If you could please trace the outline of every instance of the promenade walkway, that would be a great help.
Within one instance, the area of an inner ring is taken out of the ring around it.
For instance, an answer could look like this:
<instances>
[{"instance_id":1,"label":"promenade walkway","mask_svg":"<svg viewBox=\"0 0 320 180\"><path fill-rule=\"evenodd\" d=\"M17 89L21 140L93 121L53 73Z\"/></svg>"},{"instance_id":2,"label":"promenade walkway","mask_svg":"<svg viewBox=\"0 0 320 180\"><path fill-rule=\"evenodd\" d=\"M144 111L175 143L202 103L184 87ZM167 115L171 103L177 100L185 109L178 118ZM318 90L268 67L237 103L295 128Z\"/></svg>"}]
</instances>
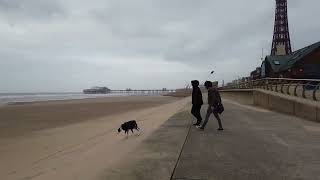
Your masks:
<instances>
[{"instance_id":1,"label":"promenade walkway","mask_svg":"<svg viewBox=\"0 0 320 180\"><path fill-rule=\"evenodd\" d=\"M221 132L217 132L217 121L212 116L205 130L201 131L191 126L191 117L188 106L184 111L177 114L166 122L163 126L129 157L126 163L119 165L117 169L107 170L105 175L100 179L161 179L184 180L297 180L305 179L312 180L320 179L320 123L317 123L251 106L240 105L234 102L225 100L224 103L226 109L222 117L225 131ZM204 116L206 106L204 106L202 112Z\"/></svg>"},{"instance_id":2,"label":"promenade walkway","mask_svg":"<svg viewBox=\"0 0 320 180\"><path fill-rule=\"evenodd\" d=\"M225 101L226 110L222 117L225 129L222 133L217 131L217 122L211 118L204 132L195 128L191 128L173 174L172 179L198 180L203 179L240 180L254 180L267 179L278 180L308 179L312 180L320 179L320 124L300 119L295 117L277 113L255 107L236 104L230 101Z\"/></svg>"}]
</instances>

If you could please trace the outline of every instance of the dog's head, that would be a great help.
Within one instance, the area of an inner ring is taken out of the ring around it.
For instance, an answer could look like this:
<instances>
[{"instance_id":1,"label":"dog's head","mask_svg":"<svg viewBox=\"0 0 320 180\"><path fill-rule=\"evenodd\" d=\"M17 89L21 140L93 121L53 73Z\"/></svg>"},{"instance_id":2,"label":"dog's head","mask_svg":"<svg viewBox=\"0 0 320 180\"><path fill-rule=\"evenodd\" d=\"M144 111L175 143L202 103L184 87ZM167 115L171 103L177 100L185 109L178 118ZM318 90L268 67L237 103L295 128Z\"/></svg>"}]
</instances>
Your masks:
<instances>
[{"instance_id":1,"label":"dog's head","mask_svg":"<svg viewBox=\"0 0 320 180\"><path fill-rule=\"evenodd\" d=\"M121 131L121 128L118 128L118 133L122 132Z\"/></svg>"}]
</instances>

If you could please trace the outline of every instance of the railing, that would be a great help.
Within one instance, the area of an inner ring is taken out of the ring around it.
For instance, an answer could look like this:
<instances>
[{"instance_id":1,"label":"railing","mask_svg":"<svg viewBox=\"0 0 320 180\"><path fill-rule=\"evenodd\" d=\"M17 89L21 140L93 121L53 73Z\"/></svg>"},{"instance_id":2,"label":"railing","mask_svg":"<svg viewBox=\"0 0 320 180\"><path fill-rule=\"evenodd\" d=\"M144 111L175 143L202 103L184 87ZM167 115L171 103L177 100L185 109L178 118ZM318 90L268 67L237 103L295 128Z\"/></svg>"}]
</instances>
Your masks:
<instances>
[{"instance_id":1,"label":"railing","mask_svg":"<svg viewBox=\"0 0 320 180\"><path fill-rule=\"evenodd\" d=\"M222 90L229 89L263 89L281 93L298 97L301 97L306 99L310 99L315 101L319 101L320 99L320 90L319 92L320 84L320 80L314 79L300 79L280 78L263 78L265 79L260 79L243 82L232 84L228 86L221 87L220 89L224 89Z\"/></svg>"}]
</instances>

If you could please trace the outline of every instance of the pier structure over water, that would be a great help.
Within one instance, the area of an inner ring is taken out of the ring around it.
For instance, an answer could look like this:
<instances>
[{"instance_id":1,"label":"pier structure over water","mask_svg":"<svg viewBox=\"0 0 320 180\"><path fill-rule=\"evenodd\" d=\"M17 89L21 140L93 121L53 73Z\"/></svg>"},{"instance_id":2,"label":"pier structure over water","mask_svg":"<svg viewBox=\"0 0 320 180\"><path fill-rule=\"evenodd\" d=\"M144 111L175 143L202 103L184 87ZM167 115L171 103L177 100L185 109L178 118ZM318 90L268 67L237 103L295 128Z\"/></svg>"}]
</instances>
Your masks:
<instances>
[{"instance_id":1,"label":"pier structure over water","mask_svg":"<svg viewBox=\"0 0 320 180\"><path fill-rule=\"evenodd\" d=\"M129 94L165 94L174 92L177 90L169 89L139 89L135 90L127 89L125 90L113 90L109 91L112 93Z\"/></svg>"}]
</instances>

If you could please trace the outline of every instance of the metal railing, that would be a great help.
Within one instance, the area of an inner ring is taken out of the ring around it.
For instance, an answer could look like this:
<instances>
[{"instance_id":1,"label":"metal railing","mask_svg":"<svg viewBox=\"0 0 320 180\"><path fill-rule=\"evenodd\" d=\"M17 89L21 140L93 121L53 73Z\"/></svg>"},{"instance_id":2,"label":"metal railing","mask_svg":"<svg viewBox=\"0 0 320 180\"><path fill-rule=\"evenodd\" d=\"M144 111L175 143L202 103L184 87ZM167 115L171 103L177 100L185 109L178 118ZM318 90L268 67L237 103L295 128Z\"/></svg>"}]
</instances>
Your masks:
<instances>
[{"instance_id":1,"label":"metal railing","mask_svg":"<svg viewBox=\"0 0 320 180\"><path fill-rule=\"evenodd\" d=\"M284 94L290 95L307 99L310 99L315 101L319 101L320 99L320 90L319 92L320 84L320 80L316 79L301 79L279 78L263 78L265 79L260 79L242 82L231 84L227 86L226 86L219 88L223 90L230 89L263 89L281 93Z\"/></svg>"}]
</instances>

